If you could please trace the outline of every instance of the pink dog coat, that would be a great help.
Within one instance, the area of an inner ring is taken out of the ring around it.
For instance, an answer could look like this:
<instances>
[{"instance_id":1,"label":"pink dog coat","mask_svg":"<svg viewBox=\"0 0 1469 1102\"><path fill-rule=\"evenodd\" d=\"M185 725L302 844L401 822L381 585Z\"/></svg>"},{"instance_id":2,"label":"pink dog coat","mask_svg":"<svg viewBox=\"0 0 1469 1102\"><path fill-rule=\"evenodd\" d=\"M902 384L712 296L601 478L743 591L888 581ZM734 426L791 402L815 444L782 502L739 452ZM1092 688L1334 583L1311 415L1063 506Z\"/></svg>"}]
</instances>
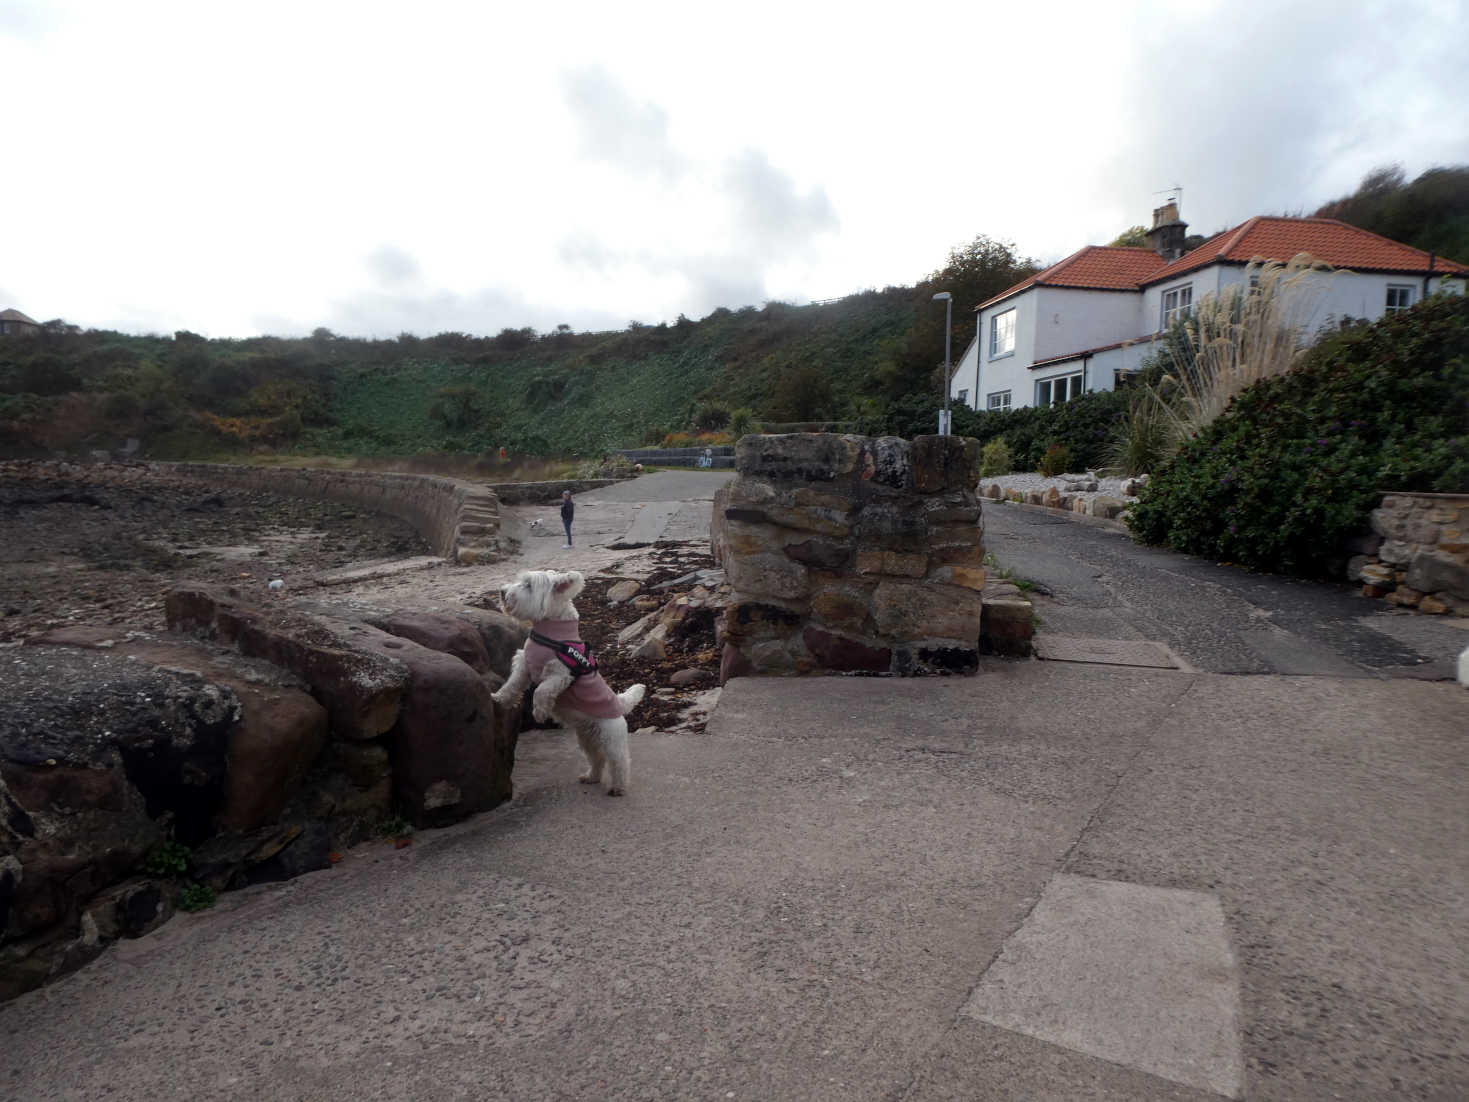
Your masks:
<instances>
[{"instance_id":1,"label":"pink dog coat","mask_svg":"<svg viewBox=\"0 0 1469 1102\"><path fill-rule=\"evenodd\" d=\"M626 714L621 702L596 668L590 649L579 637L579 620L541 620L533 624L532 635L525 645L525 664L533 680L538 683L543 680L548 670L560 665L572 670L574 680L557 701L566 707L596 718L617 718ZM572 653L536 641L538 635L559 643Z\"/></svg>"}]
</instances>

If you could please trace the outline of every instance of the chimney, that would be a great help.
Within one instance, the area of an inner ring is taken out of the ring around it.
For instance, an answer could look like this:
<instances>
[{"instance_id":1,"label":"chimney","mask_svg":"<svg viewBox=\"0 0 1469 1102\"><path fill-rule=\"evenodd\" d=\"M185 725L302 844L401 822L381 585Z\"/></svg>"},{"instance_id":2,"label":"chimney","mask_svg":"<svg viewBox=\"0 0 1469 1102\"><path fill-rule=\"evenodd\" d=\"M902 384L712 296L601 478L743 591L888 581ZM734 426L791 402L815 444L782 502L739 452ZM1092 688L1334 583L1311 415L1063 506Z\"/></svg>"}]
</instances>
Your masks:
<instances>
[{"instance_id":1,"label":"chimney","mask_svg":"<svg viewBox=\"0 0 1469 1102\"><path fill-rule=\"evenodd\" d=\"M1180 219L1177 201L1171 200L1163 206L1153 210L1153 227L1146 235L1150 246L1164 259L1168 261L1176 260L1183 255L1187 224Z\"/></svg>"}]
</instances>

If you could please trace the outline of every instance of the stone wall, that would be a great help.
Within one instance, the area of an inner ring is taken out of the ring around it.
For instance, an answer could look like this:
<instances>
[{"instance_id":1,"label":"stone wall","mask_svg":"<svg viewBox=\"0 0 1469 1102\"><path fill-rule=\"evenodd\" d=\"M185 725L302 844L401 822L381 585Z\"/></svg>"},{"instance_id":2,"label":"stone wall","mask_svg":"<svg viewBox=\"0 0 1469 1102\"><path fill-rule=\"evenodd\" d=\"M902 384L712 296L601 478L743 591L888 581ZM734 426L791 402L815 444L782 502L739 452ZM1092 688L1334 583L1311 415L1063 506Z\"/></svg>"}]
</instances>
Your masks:
<instances>
[{"instance_id":1,"label":"stone wall","mask_svg":"<svg viewBox=\"0 0 1469 1102\"><path fill-rule=\"evenodd\" d=\"M198 463L154 463L151 468L209 483L352 505L404 520L413 526L441 556L464 564L490 562L504 557L506 550L501 547L498 496L485 485L430 475L303 468L271 468Z\"/></svg>"},{"instance_id":2,"label":"stone wall","mask_svg":"<svg viewBox=\"0 0 1469 1102\"><path fill-rule=\"evenodd\" d=\"M1353 556L1346 567L1350 580L1363 582L1363 596L1386 598L1390 602L1424 612L1469 614L1469 495L1453 494L1400 493L1386 495L1371 515L1371 533L1354 539L1347 549Z\"/></svg>"},{"instance_id":3,"label":"stone wall","mask_svg":"<svg viewBox=\"0 0 1469 1102\"><path fill-rule=\"evenodd\" d=\"M822 434L746 435L736 447L737 477L715 497L712 538L732 591L723 615L722 679L749 673L800 674L833 671L909 674L974 671L977 667L986 575L977 484L979 444L968 438L924 436L912 440Z\"/></svg>"},{"instance_id":4,"label":"stone wall","mask_svg":"<svg viewBox=\"0 0 1469 1102\"><path fill-rule=\"evenodd\" d=\"M573 495L618 484L625 479L608 478L604 479L570 479L547 481L494 484L490 487L495 493L501 504L516 506L532 504L545 505L559 503L563 491L570 490Z\"/></svg>"}]
</instances>

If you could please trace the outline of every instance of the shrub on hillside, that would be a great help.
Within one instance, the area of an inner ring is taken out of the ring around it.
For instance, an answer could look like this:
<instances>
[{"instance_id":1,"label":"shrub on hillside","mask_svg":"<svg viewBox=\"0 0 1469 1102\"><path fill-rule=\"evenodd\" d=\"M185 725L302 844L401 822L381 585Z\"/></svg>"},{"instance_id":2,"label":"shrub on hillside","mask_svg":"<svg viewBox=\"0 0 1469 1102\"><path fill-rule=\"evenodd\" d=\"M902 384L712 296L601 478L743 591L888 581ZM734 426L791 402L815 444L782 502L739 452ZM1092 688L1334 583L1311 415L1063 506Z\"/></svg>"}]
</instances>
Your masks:
<instances>
[{"instance_id":1,"label":"shrub on hillside","mask_svg":"<svg viewBox=\"0 0 1469 1102\"><path fill-rule=\"evenodd\" d=\"M1003 437L990 441L982 450L980 473L982 477L996 477L1009 474L1013 468L1010 450Z\"/></svg>"},{"instance_id":2,"label":"shrub on hillside","mask_svg":"<svg viewBox=\"0 0 1469 1102\"><path fill-rule=\"evenodd\" d=\"M753 411L747 407L740 407L732 412L728 424L728 432L736 441L745 435L757 431L757 423Z\"/></svg>"},{"instance_id":3,"label":"shrub on hillside","mask_svg":"<svg viewBox=\"0 0 1469 1102\"><path fill-rule=\"evenodd\" d=\"M1367 530L1368 515L1384 491L1464 492L1469 489L1469 297L1439 297L1380 321L1327 338L1309 352L1296 370L1245 389L1224 414L1182 445L1175 457L1158 470L1128 520L1135 534L1143 541L1259 569L1322 576L1348 536Z\"/></svg>"},{"instance_id":4,"label":"shrub on hillside","mask_svg":"<svg viewBox=\"0 0 1469 1102\"><path fill-rule=\"evenodd\" d=\"M730 422L732 416L729 407L721 403L711 401L701 403L696 407L691 418L691 427L698 432L709 432L724 429Z\"/></svg>"}]
</instances>

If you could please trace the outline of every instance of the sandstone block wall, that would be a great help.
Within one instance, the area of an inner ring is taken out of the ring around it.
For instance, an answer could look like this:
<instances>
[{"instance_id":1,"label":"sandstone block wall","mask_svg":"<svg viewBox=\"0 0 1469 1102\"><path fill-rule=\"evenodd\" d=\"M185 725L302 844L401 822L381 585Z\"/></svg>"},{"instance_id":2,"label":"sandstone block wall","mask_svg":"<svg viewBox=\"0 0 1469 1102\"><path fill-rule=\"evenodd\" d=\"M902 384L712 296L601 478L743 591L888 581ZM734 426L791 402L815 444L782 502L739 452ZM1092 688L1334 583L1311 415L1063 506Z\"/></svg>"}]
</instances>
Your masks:
<instances>
[{"instance_id":1,"label":"sandstone block wall","mask_svg":"<svg viewBox=\"0 0 1469 1102\"><path fill-rule=\"evenodd\" d=\"M1384 597L1395 604L1434 613L1469 613L1469 494L1387 494L1371 516L1372 533L1355 539L1348 550L1355 553L1347 565L1350 579L1363 582L1365 597Z\"/></svg>"},{"instance_id":2,"label":"sandstone block wall","mask_svg":"<svg viewBox=\"0 0 1469 1102\"><path fill-rule=\"evenodd\" d=\"M155 463L151 467L216 485L225 485L357 506L408 521L444 557L463 563L491 562L501 557L499 497L487 486L450 478L413 474L297 468L262 468L200 463Z\"/></svg>"},{"instance_id":3,"label":"sandstone block wall","mask_svg":"<svg viewBox=\"0 0 1469 1102\"><path fill-rule=\"evenodd\" d=\"M913 439L820 434L748 435L736 446L737 477L715 497L712 539L732 590L723 618L722 680L748 673L800 674L833 671L909 674L972 671L977 667L986 575L977 482L980 445L970 438L926 436Z\"/></svg>"}]
</instances>

